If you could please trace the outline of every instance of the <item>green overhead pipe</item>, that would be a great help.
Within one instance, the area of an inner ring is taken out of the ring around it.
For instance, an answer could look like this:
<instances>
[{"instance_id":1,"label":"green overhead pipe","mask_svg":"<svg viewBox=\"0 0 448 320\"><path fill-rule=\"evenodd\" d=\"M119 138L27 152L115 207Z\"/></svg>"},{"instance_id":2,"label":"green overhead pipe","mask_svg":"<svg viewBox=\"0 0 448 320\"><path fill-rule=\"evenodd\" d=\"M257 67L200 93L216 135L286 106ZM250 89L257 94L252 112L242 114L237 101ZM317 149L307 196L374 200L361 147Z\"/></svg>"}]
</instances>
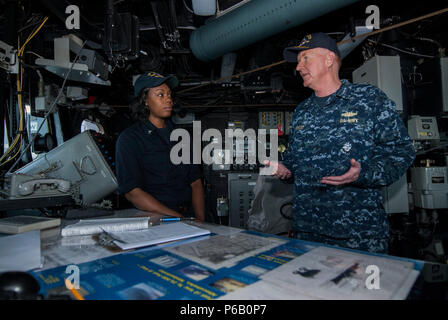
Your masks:
<instances>
[{"instance_id":1,"label":"green overhead pipe","mask_svg":"<svg viewBox=\"0 0 448 320\"><path fill-rule=\"evenodd\" d=\"M240 7L216 19L212 20L199 28L192 33L190 39L190 47L193 53L199 60L206 61L211 61L225 54L239 49L304 23L328 13L343 7L359 1L360 0L253 0Z\"/></svg>"}]
</instances>

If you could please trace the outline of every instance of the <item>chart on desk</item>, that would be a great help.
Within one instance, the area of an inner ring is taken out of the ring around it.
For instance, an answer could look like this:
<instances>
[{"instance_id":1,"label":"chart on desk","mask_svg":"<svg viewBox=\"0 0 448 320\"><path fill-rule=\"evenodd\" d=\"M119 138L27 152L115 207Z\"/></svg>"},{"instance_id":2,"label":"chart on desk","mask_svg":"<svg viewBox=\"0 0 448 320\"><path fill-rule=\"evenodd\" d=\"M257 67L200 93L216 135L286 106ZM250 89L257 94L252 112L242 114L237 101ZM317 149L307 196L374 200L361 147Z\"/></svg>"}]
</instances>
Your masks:
<instances>
[{"instance_id":1,"label":"chart on desk","mask_svg":"<svg viewBox=\"0 0 448 320\"><path fill-rule=\"evenodd\" d=\"M245 233L238 233L230 236L220 235L215 236L207 241L203 241L184 244L167 249L167 251L198 262L211 268L216 269L233 266L236 262L260 252L270 249L286 242L286 241L275 238L261 237Z\"/></svg>"},{"instance_id":2,"label":"chart on desk","mask_svg":"<svg viewBox=\"0 0 448 320\"><path fill-rule=\"evenodd\" d=\"M249 231L243 231L239 233L226 235L212 235L209 239L184 243L171 247L156 249L147 248L136 251L116 255L76 265L79 270L79 293L87 300L142 300L211 300L223 298L254 299L258 297L265 299L275 299L274 293L284 292L277 299L291 292L290 299L313 298L328 298L328 295L321 296L318 290L311 295L300 291L301 286L293 285L298 281L305 281L296 271L312 270L317 265L321 271L315 279L319 288L322 276L328 274L324 279L333 279L332 275L341 273L339 269L345 267L345 260L351 266L353 261L357 262L362 255L357 253L346 253L339 249L333 252L317 255L312 250L323 248L317 244L292 239L280 238ZM414 281L408 281L408 277L400 268L415 277L423 265L416 263L412 266L408 263L374 260L377 258L364 256L360 266L377 262L383 272L389 269L396 270L391 275L399 282L404 284L406 290L402 290L403 285L393 288L387 283L383 287L393 294L388 297L405 297ZM63 281L71 275L67 271L67 265L34 273L41 286L43 295L70 294ZM333 288L333 294L343 290L343 294L351 294L346 291L357 277L345 279L340 288ZM309 265L309 258L302 260L307 254L317 258L315 265ZM266 292L261 295L259 288L271 288L273 292ZM322 272L323 268L319 263L329 268L327 273ZM310 283L307 288L317 288ZM382 275L382 279L388 280L387 276ZM308 273L308 279L314 279ZM397 273L403 278L398 279Z\"/></svg>"},{"instance_id":3,"label":"chart on desk","mask_svg":"<svg viewBox=\"0 0 448 320\"><path fill-rule=\"evenodd\" d=\"M235 238L235 234L223 236L218 239L222 247L226 247L226 241L230 244L236 240L249 239L250 244L244 245L245 250L232 249L232 257L224 255L218 262L228 266L217 269L203 263L208 261L205 255L198 259L193 257L187 258L176 254L165 249L143 249L133 252L116 255L76 265L79 269L79 292L86 300L122 299L126 300L155 299L214 299L259 281L261 275L272 270L310 250L314 246L301 244L287 239L276 239L269 236L254 234L244 231L245 236ZM46 270L33 272L40 284L44 295L65 294L70 294L64 283L64 279L71 275L66 273L67 265ZM185 247L193 243L184 243ZM192 242L199 243L204 241Z\"/></svg>"}]
</instances>

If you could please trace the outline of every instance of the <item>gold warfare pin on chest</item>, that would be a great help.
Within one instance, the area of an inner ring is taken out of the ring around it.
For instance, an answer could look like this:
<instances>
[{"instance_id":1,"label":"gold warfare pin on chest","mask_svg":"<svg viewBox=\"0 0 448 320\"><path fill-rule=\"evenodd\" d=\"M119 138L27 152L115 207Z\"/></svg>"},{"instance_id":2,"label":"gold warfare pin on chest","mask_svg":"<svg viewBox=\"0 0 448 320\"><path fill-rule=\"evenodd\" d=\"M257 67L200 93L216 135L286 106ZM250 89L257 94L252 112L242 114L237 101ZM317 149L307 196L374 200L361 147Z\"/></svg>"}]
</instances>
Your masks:
<instances>
[{"instance_id":1,"label":"gold warfare pin on chest","mask_svg":"<svg viewBox=\"0 0 448 320\"><path fill-rule=\"evenodd\" d=\"M345 112L341 114L340 123L356 123L358 122L358 118L354 118L356 117L358 113L356 112Z\"/></svg>"}]
</instances>

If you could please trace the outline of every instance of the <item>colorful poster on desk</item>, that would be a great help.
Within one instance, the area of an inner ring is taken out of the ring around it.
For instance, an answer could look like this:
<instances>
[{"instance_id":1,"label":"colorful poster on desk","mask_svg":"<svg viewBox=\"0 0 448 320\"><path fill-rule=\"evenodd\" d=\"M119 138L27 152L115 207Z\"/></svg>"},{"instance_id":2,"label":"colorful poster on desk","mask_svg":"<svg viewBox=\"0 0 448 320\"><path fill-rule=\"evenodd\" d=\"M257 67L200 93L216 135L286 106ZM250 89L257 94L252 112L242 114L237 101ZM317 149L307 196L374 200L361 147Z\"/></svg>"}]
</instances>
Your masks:
<instances>
[{"instance_id":1,"label":"colorful poster on desk","mask_svg":"<svg viewBox=\"0 0 448 320\"><path fill-rule=\"evenodd\" d=\"M215 269L203 264L201 259L187 258L164 249L145 248L137 251L120 254L76 265L64 266L33 272L41 286L43 296L66 294L70 294L64 282L67 278L76 285L73 270L79 268L79 293L87 300L128 299L132 300L147 299L151 300L162 299L174 300L189 299L216 299L223 295L256 282L262 274L279 266L291 257L280 256L286 252L295 251L300 254L296 249L287 249L288 239L277 240L269 236L247 232L243 232L251 241L253 250L234 250L231 261L233 265L226 264L227 267ZM235 243L234 235L220 236L219 241L223 247L228 243ZM191 242L181 242L186 248L190 248Z\"/></svg>"},{"instance_id":2,"label":"colorful poster on desk","mask_svg":"<svg viewBox=\"0 0 448 320\"><path fill-rule=\"evenodd\" d=\"M207 244L201 242L210 240L219 236L213 235L208 239L185 243L181 242L172 247L156 249L146 248L76 265L79 269L79 293L87 300L184 300L210 300L228 297L239 292L248 292L243 298L248 299L253 298L253 290L248 290L259 284L267 283L263 280L278 268L300 257L319 245L314 243L277 237L280 241L276 242L273 236L243 230L244 237L252 238L252 253L242 250L232 250L232 257L228 256L225 262L233 262L221 264L223 260L219 259L220 268L213 268L210 262L209 255L203 255L207 250L199 252L197 257L192 254L175 254L182 252L192 253L191 248L210 248ZM65 266L54 268L33 273L41 285L43 296L69 293L63 281L67 278L73 281L73 271ZM234 235L220 236L219 241L224 248L227 243L234 243L235 239ZM259 247L260 242L265 246ZM213 246L217 244L212 241Z\"/></svg>"}]
</instances>

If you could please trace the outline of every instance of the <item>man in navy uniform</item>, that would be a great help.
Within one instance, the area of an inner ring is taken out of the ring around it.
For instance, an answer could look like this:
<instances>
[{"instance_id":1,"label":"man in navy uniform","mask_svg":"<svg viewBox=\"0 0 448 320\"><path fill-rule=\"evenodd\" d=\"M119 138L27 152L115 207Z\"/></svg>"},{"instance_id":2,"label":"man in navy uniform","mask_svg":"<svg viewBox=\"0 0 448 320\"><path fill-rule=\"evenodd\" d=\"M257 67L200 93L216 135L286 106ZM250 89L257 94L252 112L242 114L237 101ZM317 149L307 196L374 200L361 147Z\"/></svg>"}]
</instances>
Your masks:
<instances>
[{"instance_id":1,"label":"man in navy uniform","mask_svg":"<svg viewBox=\"0 0 448 320\"><path fill-rule=\"evenodd\" d=\"M346 80L340 80L338 75L341 64L340 54L336 42L324 33L309 34L296 46L285 48L283 53L285 60L298 64L296 68L303 80L303 85L313 90L313 94L298 105L294 112L290 125L289 146L281 163L275 164L275 175L281 178L294 177L293 231L296 238L372 252L388 253L389 225L387 215L382 204L382 187L390 185L401 177L412 163L415 157L415 152L405 127L395 108L395 103L391 100L378 88L368 84L353 84Z\"/></svg>"}]
</instances>

